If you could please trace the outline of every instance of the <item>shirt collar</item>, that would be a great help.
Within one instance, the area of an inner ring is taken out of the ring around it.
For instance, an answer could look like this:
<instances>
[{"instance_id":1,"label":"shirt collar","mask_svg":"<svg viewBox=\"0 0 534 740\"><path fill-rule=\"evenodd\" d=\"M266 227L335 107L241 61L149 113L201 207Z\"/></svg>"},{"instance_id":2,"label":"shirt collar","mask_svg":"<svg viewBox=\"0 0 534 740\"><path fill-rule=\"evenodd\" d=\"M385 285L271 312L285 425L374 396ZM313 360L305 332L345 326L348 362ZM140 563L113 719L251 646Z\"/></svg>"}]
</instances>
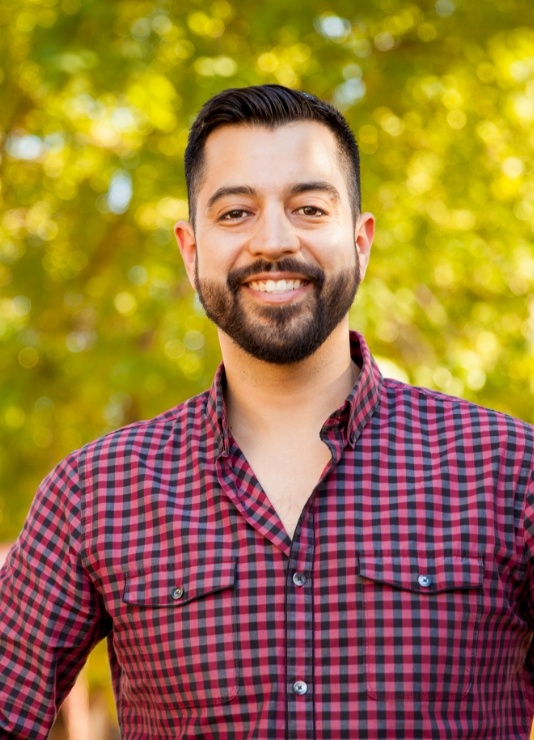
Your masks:
<instances>
[{"instance_id":1,"label":"shirt collar","mask_svg":"<svg viewBox=\"0 0 534 740\"><path fill-rule=\"evenodd\" d=\"M354 447L363 429L378 406L383 380L381 373L363 337L356 332L350 331L350 348L352 361L361 369L353 388L341 407L335 411L326 421L323 429L337 429L342 434L345 444ZM224 367L222 362L215 375L213 383L207 398L207 424L216 442L216 454L228 454L229 446L229 439L224 398L224 389L226 381Z\"/></svg>"},{"instance_id":2,"label":"shirt collar","mask_svg":"<svg viewBox=\"0 0 534 740\"><path fill-rule=\"evenodd\" d=\"M215 453L217 457L222 454L227 456L229 449L229 443L228 426L226 416L226 408L224 398L224 390L226 383L226 379L224 366L221 362L216 372L213 383L208 393L206 411L208 431L211 432L215 441Z\"/></svg>"},{"instance_id":3,"label":"shirt collar","mask_svg":"<svg viewBox=\"0 0 534 740\"><path fill-rule=\"evenodd\" d=\"M354 363L360 367L360 373L352 390L342 407L345 419L344 428L347 442L353 449L363 429L378 406L383 382L383 377L363 337L356 332L350 331L350 340L351 357Z\"/></svg>"}]
</instances>

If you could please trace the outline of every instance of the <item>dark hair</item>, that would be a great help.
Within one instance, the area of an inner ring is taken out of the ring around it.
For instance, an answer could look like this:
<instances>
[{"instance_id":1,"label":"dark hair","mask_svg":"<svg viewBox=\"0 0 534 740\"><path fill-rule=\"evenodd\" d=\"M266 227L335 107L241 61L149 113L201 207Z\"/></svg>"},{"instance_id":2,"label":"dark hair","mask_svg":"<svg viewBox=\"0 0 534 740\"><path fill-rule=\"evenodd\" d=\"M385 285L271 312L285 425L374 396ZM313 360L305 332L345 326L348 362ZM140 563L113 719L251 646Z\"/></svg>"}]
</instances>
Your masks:
<instances>
[{"instance_id":1,"label":"dark hair","mask_svg":"<svg viewBox=\"0 0 534 740\"><path fill-rule=\"evenodd\" d=\"M301 121L315 121L323 124L331 130L337 140L341 161L346 170L348 188L355 217L360 211L360 171L358 147L354 136L347 122L340 112L331 105L308 93L273 84L228 89L213 97L205 103L191 128L185 155L185 172L188 194L190 220L194 225L197 194L202 177L205 163L204 153L206 141L211 133L218 128L228 125L262 126L273 129L285 124Z\"/></svg>"}]
</instances>

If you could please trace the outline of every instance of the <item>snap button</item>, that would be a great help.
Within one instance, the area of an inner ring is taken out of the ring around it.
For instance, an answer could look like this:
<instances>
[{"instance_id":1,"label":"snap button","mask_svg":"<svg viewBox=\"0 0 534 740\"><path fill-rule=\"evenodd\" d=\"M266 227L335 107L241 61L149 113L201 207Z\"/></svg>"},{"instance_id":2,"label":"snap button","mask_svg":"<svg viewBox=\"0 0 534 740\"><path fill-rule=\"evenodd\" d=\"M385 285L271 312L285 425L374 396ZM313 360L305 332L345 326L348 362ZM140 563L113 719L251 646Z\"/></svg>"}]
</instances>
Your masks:
<instances>
[{"instance_id":1,"label":"snap button","mask_svg":"<svg viewBox=\"0 0 534 740\"><path fill-rule=\"evenodd\" d=\"M430 576L426 575L419 575L418 580L419 585L423 588L427 588L432 585L432 579Z\"/></svg>"},{"instance_id":2,"label":"snap button","mask_svg":"<svg viewBox=\"0 0 534 740\"><path fill-rule=\"evenodd\" d=\"M299 695L303 695L307 693L308 689L306 682L302 681L298 680L300 681L296 681L293 685L293 692Z\"/></svg>"},{"instance_id":3,"label":"snap button","mask_svg":"<svg viewBox=\"0 0 534 740\"><path fill-rule=\"evenodd\" d=\"M300 587L304 585L306 583L307 579L307 578L304 573L299 572L295 572L292 579L295 585Z\"/></svg>"},{"instance_id":4,"label":"snap button","mask_svg":"<svg viewBox=\"0 0 534 740\"><path fill-rule=\"evenodd\" d=\"M184 592L182 587L178 587L173 590L172 595L172 599L176 600L180 599L183 595Z\"/></svg>"}]
</instances>

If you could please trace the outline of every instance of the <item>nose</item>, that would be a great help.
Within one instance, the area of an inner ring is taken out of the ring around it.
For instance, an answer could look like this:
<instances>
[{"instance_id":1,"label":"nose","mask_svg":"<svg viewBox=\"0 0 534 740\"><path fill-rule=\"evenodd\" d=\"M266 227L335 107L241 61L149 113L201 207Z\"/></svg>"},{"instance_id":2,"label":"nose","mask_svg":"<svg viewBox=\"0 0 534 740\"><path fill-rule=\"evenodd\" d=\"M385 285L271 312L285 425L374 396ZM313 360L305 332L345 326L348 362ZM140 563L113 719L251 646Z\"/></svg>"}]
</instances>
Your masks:
<instances>
[{"instance_id":1,"label":"nose","mask_svg":"<svg viewBox=\"0 0 534 740\"><path fill-rule=\"evenodd\" d=\"M282 207L266 208L257 222L249 241L249 252L256 257L261 255L267 259L275 260L284 254L297 252L300 248L300 240L291 219Z\"/></svg>"}]
</instances>

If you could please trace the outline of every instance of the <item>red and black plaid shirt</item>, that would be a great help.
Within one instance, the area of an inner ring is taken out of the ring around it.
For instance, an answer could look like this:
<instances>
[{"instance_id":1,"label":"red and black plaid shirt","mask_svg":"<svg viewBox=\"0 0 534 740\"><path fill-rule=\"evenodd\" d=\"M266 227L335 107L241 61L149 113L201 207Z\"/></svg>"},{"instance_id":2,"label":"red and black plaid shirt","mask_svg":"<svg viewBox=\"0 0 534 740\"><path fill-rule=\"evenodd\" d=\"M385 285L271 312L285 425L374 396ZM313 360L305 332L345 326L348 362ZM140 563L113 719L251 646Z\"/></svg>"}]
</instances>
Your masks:
<instances>
[{"instance_id":1,"label":"red and black plaid shirt","mask_svg":"<svg viewBox=\"0 0 534 740\"><path fill-rule=\"evenodd\" d=\"M352 335L353 357L363 370L347 402L325 422L321 435L333 458L303 511L292 542L226 426L220 369L211 390L150 421L134 424L92 443L63 461L42 485L21 536L1 574L0 727L20 738L45 738L58 707L95 642L107 636L123 738L311 739L394 740L442 738L527 739L534 708L533 680L528 671L534 614L534 507L533 428L514 419L441 394L382 379L362 339Z\"/></svg>"}]
</instances>

